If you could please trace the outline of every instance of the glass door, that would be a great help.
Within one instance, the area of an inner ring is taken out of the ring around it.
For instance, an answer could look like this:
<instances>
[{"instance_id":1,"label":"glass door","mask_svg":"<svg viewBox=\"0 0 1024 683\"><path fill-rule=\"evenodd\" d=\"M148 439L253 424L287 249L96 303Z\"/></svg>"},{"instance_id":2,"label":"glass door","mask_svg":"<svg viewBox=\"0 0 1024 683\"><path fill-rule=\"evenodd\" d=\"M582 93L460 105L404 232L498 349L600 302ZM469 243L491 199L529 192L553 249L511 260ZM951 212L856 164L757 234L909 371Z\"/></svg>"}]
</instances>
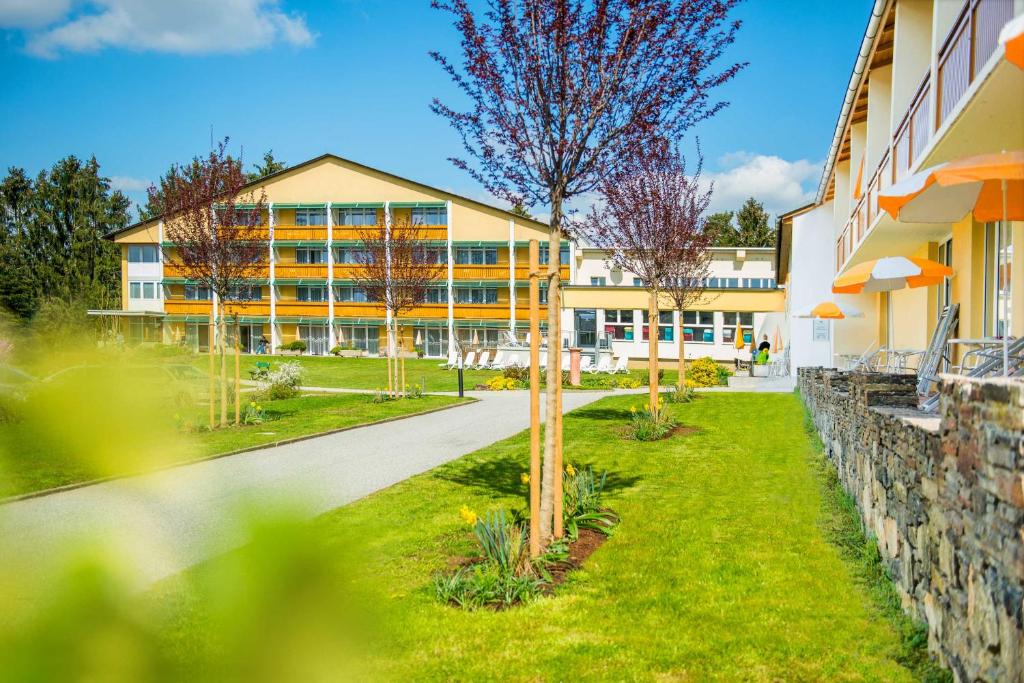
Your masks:
<instances>
[{"instance_id":1,"label":"glass door","mask_svg":"<svg viewBox=\"0 0 1024 683\"><path fill-rule=\"evenodd\" d=\"M326 326L322 325L299 325L300 338L307 343L307 355L326 355L328 351L328 335Z\"/></svg>"},{"instance_id":2,"label":"glass door","mask_svg":"<svg viewBox=\"0 0 1024 683\"><path fill-rule=\"evenodd\" d=\"M596 345L596 311L593 309L575 309L575 326L578 346L582 349L594 349Z\"/></svg>"},{"instance_id":3,"label":"glass door","mask_svg":"<svg viewBox=\"0 0 1024 683\"><path fill-rule=\"evenodd\" d=\"M447 330L440 328L419 328L416 333L420 338L424 356L429 357L446 357L447 353Z\"/></svg>"}]
</instances>

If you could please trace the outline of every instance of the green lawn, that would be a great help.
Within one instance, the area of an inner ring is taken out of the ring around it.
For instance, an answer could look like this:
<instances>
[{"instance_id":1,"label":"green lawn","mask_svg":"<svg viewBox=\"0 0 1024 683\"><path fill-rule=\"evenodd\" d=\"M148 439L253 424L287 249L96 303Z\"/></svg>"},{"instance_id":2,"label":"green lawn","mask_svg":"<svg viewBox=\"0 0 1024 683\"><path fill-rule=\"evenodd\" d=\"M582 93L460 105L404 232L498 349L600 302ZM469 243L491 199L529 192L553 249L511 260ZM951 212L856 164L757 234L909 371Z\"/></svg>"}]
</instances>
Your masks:
<instances>
[{"instance_id":1,"label":"green lawn","mask_svg":"<svg viewBox=\"0 0 1024 683\"><path fill-rule=\"evenodd\" d=\"M238 661L254 670L293 679L316 678L309 672L340 652L357 659L360 678L386 680L878 680L912 680L901 635L874 598L872 581L834 540L837 517L849 511L835 504L816 446L805 430L803 409L792 394L704 394L694 403L670 407L684 423L698 431L656 443L624 442L619 431L639 397L613 396L569 414L564 421L567 461L609 471L607 501L623 518L613 537L552 597L505 612L467 612L435 603L431 576L448 568L448 557L474 554L474 542L457 514L463 503L478 512L521 505L528 448L527 434L520 434L328 514L294 532L262 535L265 540L178 577L150 595L166 617L160 650L200 671L209 661ZM232 565L248 583L244 589L225 579ZM297 559L285 562L288 548Z\"/></svg>"},{"instance_id":2,"label":"green lawn","mask_svg":"<svg viewBox=\"0 0 1024 683\"><path fill-rule=\"evenodd\" d=\"M267 420L262 424L183 434L170 424L152 425L152 431L140 430L136 440L115 449L102 449L87 429L76 430L74 424L66 432L46 415L42 421L30 417L20 422L0 423L0 497L36 491L112 475L131 473L305 435L349 427L452 405L461 401L456 397L429 395L416 399L375 403L368 394L338 394L334 395L312 395L262 403ZM112 429L131 431L131 423L111 424ZM104 444L114 434L100 435ZM200 416L195 420L202 425L204 417Z\"/></svg>"}]
</instances>

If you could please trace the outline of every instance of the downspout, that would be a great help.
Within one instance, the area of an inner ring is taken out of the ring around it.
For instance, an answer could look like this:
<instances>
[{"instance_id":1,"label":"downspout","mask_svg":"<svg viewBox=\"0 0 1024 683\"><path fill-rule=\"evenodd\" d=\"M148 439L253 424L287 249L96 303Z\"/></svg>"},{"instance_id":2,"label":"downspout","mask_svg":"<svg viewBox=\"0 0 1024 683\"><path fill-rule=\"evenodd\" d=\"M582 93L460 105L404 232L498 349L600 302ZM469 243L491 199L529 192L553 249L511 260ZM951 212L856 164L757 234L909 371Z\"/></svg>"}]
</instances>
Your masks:
<instances>
[{"instance_id":1,"label":"downspout","mask_svg":"<svg viewBox=\"0 0 1024 683\"><path fill-rule=\"evenodd\" d=\"M890 0L875 0L864 37L851 76L843 103L833 139L823 171L815 199L815 205L822 203L830 176L840 147L849 117L851 111L879 29L883 15L883 11L888 4Z\"/></svg>"}]
</instances>

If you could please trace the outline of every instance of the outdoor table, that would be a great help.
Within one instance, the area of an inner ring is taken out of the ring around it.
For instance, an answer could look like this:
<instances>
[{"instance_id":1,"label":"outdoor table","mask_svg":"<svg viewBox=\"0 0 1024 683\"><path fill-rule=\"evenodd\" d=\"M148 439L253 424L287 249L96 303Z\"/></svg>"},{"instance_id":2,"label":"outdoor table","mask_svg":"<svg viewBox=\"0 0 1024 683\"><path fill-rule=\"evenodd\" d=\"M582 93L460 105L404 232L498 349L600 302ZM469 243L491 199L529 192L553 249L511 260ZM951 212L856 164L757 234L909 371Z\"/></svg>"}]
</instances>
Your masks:
<instances>
[{"instance_id":1,"label":"outdoor table","mask_svg":"<svg viewBox=\"0 0 1024 683\"><path fill-rule=\"evenodd\" d=\"M965 352L965 356L972 353L983 354L990 349L986 347L999 350L1000 354L1003 344L1002 338L988 337L986 338L954 338L947 340L947 344L951 347L955 345L968 346L974 346L979 348L972 351ZM961 358L961 370L964 358ZM952 358L952 348L950 355Z\"/></svg>"}]
</instances>

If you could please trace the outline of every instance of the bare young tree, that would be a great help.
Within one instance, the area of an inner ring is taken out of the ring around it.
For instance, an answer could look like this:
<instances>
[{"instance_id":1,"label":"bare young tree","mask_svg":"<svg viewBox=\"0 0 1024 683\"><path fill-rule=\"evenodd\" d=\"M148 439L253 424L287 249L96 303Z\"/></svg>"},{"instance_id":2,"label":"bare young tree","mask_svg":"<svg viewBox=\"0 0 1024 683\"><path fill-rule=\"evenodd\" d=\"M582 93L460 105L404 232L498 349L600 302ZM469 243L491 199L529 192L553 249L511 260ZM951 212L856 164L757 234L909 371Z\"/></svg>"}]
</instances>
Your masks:
<instances>
[{"instance_id":1,"label":"bare young tree","mask_svg":"<svg viewBox=\"0 0 1024 683\"><path fill-rule=\"evenodd\" d=\"M659 298L662 290L681 295L679 301L684 305L692 301L692 293L702 289L709 263L708 238L704 233L701 215L710 201L711 191L699 188L700 164L692 177L687 175L685 159L664 140L652 145L647 154L624 161L617 170L604 178L598 186L605 206L591 209L586 233L593 244L604 251L612 265L639 276L649 294L648 310L650 410L656 413L658 400L658 352Z\"/></svg>"},{"instance_id":2,"label":"bare young tree","mask_svg":"<svg viewBox=\"0 0 1024 683\"><path fill-rule=\"evenodd\" d=\"M712 258L713 232L706 230L704 214L711 199L711 189L702 192L694 181L690 186L690 195L688 199L681 198L684 208L679 217L681 224L678 229L680 247L677 260L670 265L670 273L663 282L663 291L678 313L680 324L677 365L677 386L681 388L685 382L686 363L685 358L685 336L683 330L684 313L696 306L710 303L716 296L708 293L706 288Z\"/></svg>"},{"instance_id":3,"label":"bare young tree","mask_svg":"<svg viewBox=\"0 0 1024 683\"><path fill-rule=\"evenodd\" d=\"M731 79L742 66L730 63L716 71L713 67L740 27L727 16L737 0L492 0L485 11L474 11L467 0L433 0L433 6L451 13L461 37L462 68L435 51L432 55L472 103L468 111L459 111L435 99L431 109L448 120L461 136L465 152L475 163L456 157L450 161L468 172L494 194L524 208L540 205L549 209L548 329L549 349L541 530L545 543L551 538L555 483L554 459L558 436L557 408L560 389L560 285L558 252L566 226L566 203L593 189L620 160L641 153L653 133L675 138L726 105L711 98L715 88Z\"/></svg>"},{"instance_id":4,"label":"bare young tree","mask_svg":"<svg viewBox=\"0 0 1024 683\"><path fill-rule=\"evenodd\" d=\"M262 213L266 210L265 192L248 190L242 160L226 153L226 137L208 156L195 158L186 165L174 165L161 180L159 188L151 186L148 191L150 205L156 207L164 223L164 241L172 245L164 249L164 259L179 264L186 278L209 290L213 295L210 330L212 355L215 323L217 348L221 356L221 391L220 426L227 425L226 306L243 298L247 280L259 276L267 261L267 234ZM214 422L213 407L215 400L211 390L211 429ZM239 400L239 387L235 384L235 405Z\"/></svg>"},{"instance_id":5,"label":"bare young tree","mask_svg":"<svg viewBox=\"0 0 1024 683\"><path fill-rule=\"evenodd\" d=\"M388 388L392 394L405 391L404 376L400 377L397 356L401 341L399 321L401 315L426 300L427 290L444 274L444 265L433 257L422 225L403 219L395 220L386 215L378 224L360 231L361 246L356 259L360 267L354 271L354 279L365 292L368 299L377 303L390 314L390 323L387 330Z\"/></svg>"}]
</instances>

